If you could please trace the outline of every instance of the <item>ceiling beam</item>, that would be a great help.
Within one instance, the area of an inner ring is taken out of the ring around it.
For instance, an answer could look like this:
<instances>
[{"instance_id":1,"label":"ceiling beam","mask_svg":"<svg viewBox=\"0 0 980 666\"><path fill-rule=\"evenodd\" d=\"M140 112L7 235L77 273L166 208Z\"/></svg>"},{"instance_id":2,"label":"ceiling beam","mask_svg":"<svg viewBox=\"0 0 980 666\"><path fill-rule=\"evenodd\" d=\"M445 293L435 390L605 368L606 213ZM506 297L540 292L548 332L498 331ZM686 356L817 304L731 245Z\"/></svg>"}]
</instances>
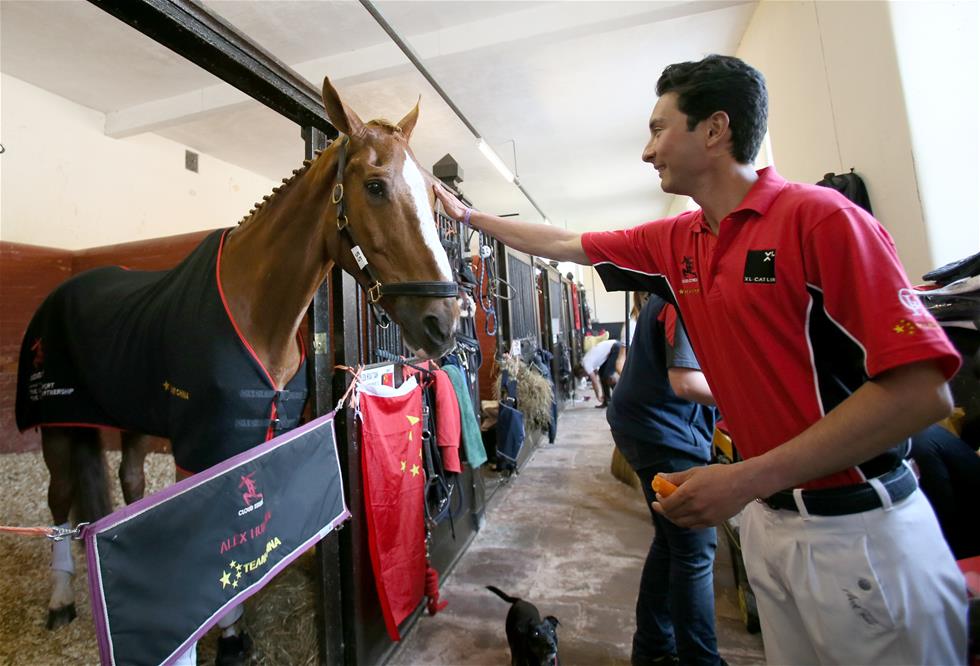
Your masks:
<instances>
[{"instance_id":1,"label":"ceiling beam","mask_svg":"<svg viewBox=\"0 0 980 666\"><path fill-rule=\"evenodd\" d=\"M318 89L219 18L190 0L88 0L90 2L213 74L240 91L300 125L316 127L332 138L338 131L327 121ZM220 106L211 100L212 109ZM143 110L149 116L152 108ZM206 112L202 106L197 112Z\"/></svg>"},{"instance_id":2,"label":"ceiling beam","mask_svg":"<svg viewBox=\"0 0 980 666\"><path fill-rule=\"evenodd\" d=\"M597 6L592 3L557 3L501 15L410 37L411 45L420 58L432 62L469 52L525 42L557 42L585 35L624 29L749 3L756 0L710 0L660 3L653 6L645 3L619 3ZM180 124L249 103L248 96L240 94L222 83L178 95L107 113L105 131L108 136L118 138ZM388 77L413 70L413 66L392 42L384 42L358 50L320 58L282 68L299 79L307 89L316 90L307 81L317 81L327 73L335 85L361 83ZM98 5L183 5L188 3L155 0L88 0ZM235 32L217 18L205 13L209 20L220 23L221 30ZM266 59L277 62L272 56L260 51ZM315 102L322 115L318 94ZM195 5L190 5L196 12L201 10Z\"/></svg>"}]
</instances>

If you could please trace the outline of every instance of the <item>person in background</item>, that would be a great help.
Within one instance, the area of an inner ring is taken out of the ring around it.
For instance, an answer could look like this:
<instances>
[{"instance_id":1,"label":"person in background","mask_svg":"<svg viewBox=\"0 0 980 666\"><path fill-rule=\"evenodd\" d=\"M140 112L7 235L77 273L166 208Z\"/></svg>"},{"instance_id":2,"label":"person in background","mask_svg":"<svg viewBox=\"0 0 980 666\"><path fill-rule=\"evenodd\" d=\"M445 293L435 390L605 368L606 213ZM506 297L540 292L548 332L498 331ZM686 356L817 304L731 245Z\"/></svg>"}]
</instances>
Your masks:
<instances>
[{"instance_id":1,"label":"person in background","mask_svg":"<svg viewBox=\"0 0 980 666\"><path fill-rule=\"evenodd\" d=\"M580 365L575 368L575 376L579 378L589 377L598 403L597 408L606 407L612 389L618 381L626 356L626 345L617 340L606 340L593 346L583 357Z\"/></svg>"},{"instance_id":2,"label":"person in background","mask_svg":"<svg viewBox=\"0 0 980 666\"><path fill-rule=\"evenodd\" d=\"M738 58L711 54L699 61L672 64L661 73L642 158L656 169L663 192L690 197L700 208L623 230L585 233L498 217L466 208L441 185L433 188L451 217L465 220L511 247L536 256L594 265L608 290L645 290L670 296L688 328L694 350L743 460L731 465L711 465L666 475L679 488L668 497L659 496L653 507L679 526L698 528L718 524L741 511L741 539L748 576L758 604L767 660L775 664L830 663L962 664L967 657L966 594L963 578L943 539L936 517L904 461L912 434L947 416L953 407L946 381L955 374L961 359L936 322L915 297L888 232L871 215L832 189L787 181L771 167L756 170L753 165L766 131L768 94L762 74Z\"/></svg>"},{"instance_id":3,"label":"person in background","mask_svg":"<svg viewBox=\"0 0 980 666\"><path fill-rule=\"evenodd\" d=\"M615 443L640 480L656 530L642 572L636 606L636 629L633 639L631 661L632 666L683 664L713 666L723 663L716 648L713 567L717 538L715 527L692 529L678 526L651 508L656 499L651 483L656 474L678 472L706 465L710 460L710 449L716 414L712 395L675 309L660 298L634 291L635 331L621 376L606 413Z\"/></svg>"}]
</instances>

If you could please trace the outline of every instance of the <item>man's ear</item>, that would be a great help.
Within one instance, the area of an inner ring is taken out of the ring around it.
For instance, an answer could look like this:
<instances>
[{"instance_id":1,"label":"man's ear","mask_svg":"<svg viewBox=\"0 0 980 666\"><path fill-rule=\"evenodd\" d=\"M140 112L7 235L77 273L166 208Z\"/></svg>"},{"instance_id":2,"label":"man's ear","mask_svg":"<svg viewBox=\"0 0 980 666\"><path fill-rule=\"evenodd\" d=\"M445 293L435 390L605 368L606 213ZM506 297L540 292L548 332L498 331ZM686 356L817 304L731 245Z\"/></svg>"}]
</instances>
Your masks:
<instances>
[{"instance_id":1,"label":"man's ear","mask_svg":"<svg viewBox=\"0 0 980 666\"><path fill-rule=\"evenodd\" d=\"M730 119L727 113L723 111L716 111L704 121L706 129L706 143L709 148L716 146L730 137Z\"/></svg>"}]
</instances>

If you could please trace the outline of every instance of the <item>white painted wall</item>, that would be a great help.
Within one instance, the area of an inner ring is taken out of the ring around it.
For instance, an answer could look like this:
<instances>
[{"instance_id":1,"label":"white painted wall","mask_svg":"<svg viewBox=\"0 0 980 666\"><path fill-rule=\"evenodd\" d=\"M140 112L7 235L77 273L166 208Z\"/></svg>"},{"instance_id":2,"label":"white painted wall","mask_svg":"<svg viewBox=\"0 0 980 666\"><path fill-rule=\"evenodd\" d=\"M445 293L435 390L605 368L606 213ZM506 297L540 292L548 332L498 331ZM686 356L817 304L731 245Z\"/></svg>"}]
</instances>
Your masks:
<instances>
[{"instance_id":1,"label":"white painted wall","mask_svg":"<svg viewBox=\"0 0 980 666\"><path fill-rule=\"evenodd\" d=\"M149 133L122 139L108 139L104 134L105 115L69 101L7 75L2 75L0 104L3 144L6 150L0 158L0 240L75 250L122 242L160 237L236 224L257 199L271 192L273 181L203 154L199 158L199 173L184 169L185 146Z\"/></svg>"},{"instance_id":2,"label":"white painted wall","mask_svg":"<svg viewBox=\"0 0 980 666\"><path fill-rule=\"evenodd\" d=\"M980 4L975 0L954 2L897 2L890 5L890 12L900 77L907 94L905 98L919 192L933 266L943 265L980 249L980 67Z\"/></svg>"},{"instance_id":3,"label":"white painted wall","mask_svg":"<svg viewBox=\"0 0 980 666\"><path fill-rule=\"evenodd\" d=\"M875 214L894 238L900 256L912 281L942 262L977 251L977 206L953 220L945 212L975 193L980 176L975 162L964 155L974 150L978 112L976 101L976 61L963 65L948 56L978 39L978 24L959 25L971 11L952 2L922 33L916 23L941 3L827 2L762 0L736 53L765 74L770 92L770 127L773 156L781 174L792 180L815 183L827 171L841 172L852 167L865 179ZM960 102L959 88L968 87L974 91L962 100L965 108L954 115L973 131L973 144L961 145L966 137L955 121L949 124L928 98L938 94L947 102ZM938 49L941 55L928 57L929 62L943 62L944 68L929 70L926 64L904 64ZM952 179L940 190L934 190L939 164L943 164L942 177ZM944 43L944 32L960 27L964 34ZM927 224L926 216L943 217L941 231L937 221ZM950 200L945 190L958 190L961 197ZM935 214L924 202L935 201ZM919 125L937 125L920 132ZM964 54L975 58L975 47ZM956 136L937 138L944 131Z\"/></svg>"}]
</instances>

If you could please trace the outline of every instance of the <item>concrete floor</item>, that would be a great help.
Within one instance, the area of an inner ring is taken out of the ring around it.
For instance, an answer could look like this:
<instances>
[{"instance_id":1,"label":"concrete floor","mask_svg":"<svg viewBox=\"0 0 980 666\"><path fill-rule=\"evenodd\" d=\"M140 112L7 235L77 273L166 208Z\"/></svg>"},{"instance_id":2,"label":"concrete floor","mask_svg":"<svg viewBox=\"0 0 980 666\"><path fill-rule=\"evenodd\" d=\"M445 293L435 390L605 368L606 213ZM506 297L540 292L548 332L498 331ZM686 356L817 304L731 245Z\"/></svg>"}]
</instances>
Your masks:
<instances>
[{"instance_id":1,"label":"concrete floor","mask_svg":"<svg viewBox=\"0 0 980 666\"><path fill-rule=\"evenodd\" d=\"M635 597L642 566L654 530L641 493L616 480L609 471L613 444L604 413L587 402L565 409L559 420L556 444L543 443L520 474L493 496L486 514L486 523L457 564L453 573L442 581L441 595L450 605L433 618L423 614L389 663L397 666L506 664L510 660L503 624L509 605L485 589L489 583L537 605L542 614L558 616L561 661L565 666L628 665L634 622ZM718 641L721 654L732 666L764 663L761 637L747 633L740 620L727 545L721 533L715 567L716 606Z\"/></svg>"}]
</instances>

